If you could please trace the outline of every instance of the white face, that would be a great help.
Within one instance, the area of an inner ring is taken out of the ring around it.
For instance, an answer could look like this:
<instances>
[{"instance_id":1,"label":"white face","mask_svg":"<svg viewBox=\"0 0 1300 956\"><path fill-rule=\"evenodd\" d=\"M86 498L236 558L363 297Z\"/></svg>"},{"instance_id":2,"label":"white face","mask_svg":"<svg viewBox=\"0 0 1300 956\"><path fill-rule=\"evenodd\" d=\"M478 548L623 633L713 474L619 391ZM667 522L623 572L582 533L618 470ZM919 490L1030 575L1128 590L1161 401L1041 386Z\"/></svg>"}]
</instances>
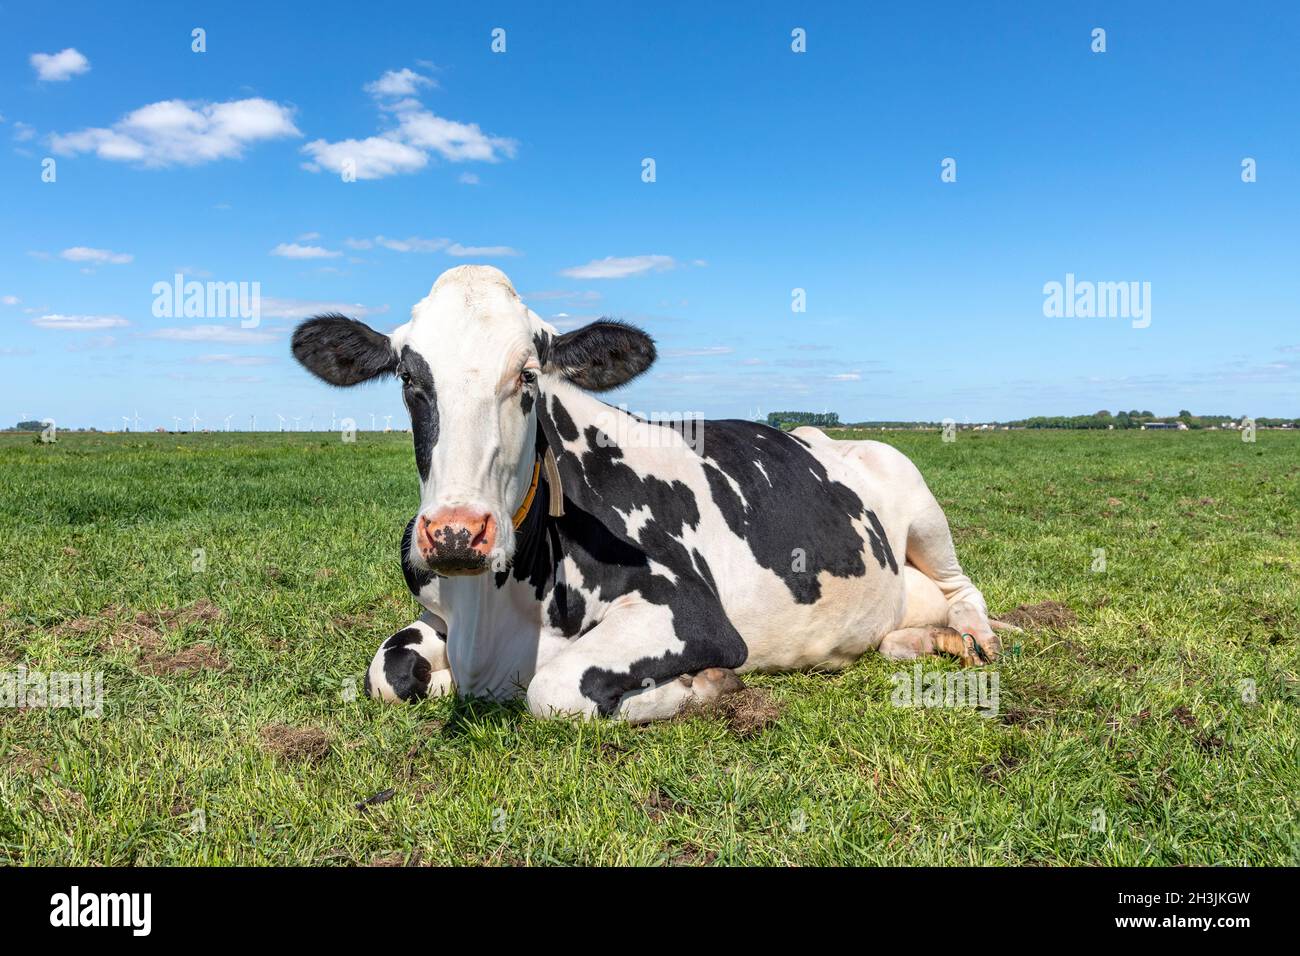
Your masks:
<instances>
[{"instance_id":1,"label":"white face","mask_svg":"<svg viewBox=\"0 0 1300 956\"><path fill-rule=\"evenodd\" d=\"M525 307L505 275L490 267L466 266L443 273L427 297L413 308L411 321L390 334L404 397L411 419L422 496L410 558L415 566L447 573L476 573L484 569L483 559L500 571L514 555L513 515L528 491L536 458L536 405L542 368L537 344L556 332Z\"/></svg>"},{"instance_id":2,"label":"white face","mask_svg":"<svg viewBox=\"0 0 1300 956\"><path fill-rule=\"evenodd\" d=\"M461 266L445 272L412 311L412 319L387 335L341 315L318 316L301 324L293 334L292 353L309 371L332 385L349 386L390 374L399 376L411 420L422 495L408 559L415 568L450 575L502 570L512 559L516 545L512 518L528 493L537 460L539 410L547 380L558 375L581 387L597 391L618 387L650 367L656 357L653 341L637 328L604 319L560 336L522 303L505 274L489 266Z\"/></svg>"}]
</instances>

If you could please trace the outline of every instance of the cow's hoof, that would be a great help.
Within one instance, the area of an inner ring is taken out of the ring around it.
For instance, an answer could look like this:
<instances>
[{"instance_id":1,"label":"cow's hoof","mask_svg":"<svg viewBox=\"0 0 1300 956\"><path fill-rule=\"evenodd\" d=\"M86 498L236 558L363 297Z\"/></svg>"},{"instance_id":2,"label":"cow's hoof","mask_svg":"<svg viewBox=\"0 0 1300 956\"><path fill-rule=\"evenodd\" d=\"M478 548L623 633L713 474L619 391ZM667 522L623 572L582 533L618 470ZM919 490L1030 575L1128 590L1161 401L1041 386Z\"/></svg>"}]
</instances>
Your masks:
<instances>
[{"instance_id":1,"label":"cow's hoof","mask_svg":"<svg viewBox=\"0 0 1300 956\"><path fill-rule=\"evenodd\" d=\"M732 669L715 667L703 670L690 677L690 684L696 700L701 703L709 703L717 700L726 695L736 693L745 689L745 685L742 680Z\"/></svg>"}]
</instances>

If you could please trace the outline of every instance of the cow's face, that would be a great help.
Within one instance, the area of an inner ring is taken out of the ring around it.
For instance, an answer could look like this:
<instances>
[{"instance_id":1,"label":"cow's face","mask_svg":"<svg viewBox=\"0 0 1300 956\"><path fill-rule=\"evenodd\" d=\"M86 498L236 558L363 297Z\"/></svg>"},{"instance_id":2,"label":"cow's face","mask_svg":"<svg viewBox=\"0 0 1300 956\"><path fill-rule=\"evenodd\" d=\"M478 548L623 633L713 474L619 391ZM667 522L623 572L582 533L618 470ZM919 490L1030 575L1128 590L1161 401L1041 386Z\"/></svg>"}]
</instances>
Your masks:
<instances>
[{"instance_id":1,"label":"cow's face","mask_svg":"<svg viewBox=\"0 0 1300 956\"><path fill-rule=\"evenodd\" d=\"M600 321L561 336L523 304L503 272L488 266L462 266L443 273L427 296L413 308L411 320L387 335L341 315L326 315L306 321L295 330L291 347L297 360L330 385L349 386L390 374L399 378L410 415L422 495L408 560L417 568L448 575L500 570L513 558L515 542L513 518L529 491L536 461L539 398L551 376L559 376L590 390L617 388L649 367L655 357L653 342L643 332L616 322Z\"/></svg>"}]
</instances>

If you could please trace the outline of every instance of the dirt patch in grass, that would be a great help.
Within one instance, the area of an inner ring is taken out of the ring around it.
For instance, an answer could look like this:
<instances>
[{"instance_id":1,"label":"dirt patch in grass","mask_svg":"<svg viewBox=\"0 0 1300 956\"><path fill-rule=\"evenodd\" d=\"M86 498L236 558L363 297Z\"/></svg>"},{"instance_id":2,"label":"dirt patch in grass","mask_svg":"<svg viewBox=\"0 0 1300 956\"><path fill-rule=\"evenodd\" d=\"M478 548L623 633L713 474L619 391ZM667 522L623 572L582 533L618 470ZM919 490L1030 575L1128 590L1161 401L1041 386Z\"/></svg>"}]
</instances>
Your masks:
<instances>
[{"instance_id":1,"label":"dirt patch in grass","mask_svg":"<svg viewBox=\"0 0 1300 956\"><path fill-rule=\"evenodd\" d=\"M417 849L408 856L405 852L398 851L374 857L367 865L371 867L414 867L421 866L422 851Z\"/></svg>"},{"instance_id":2,"label":"dirt patch in grass","mask_svg":"<svg viewBox=\"0 0 1300 956\"><path fill-rule=\"evenodd\" d=\"M154 652L144 654L141 661L141 668L149 673L156 674L183 673L204 670L226 670L229 665L222 660L217 649L205 644L199 644L170 653Z\"/></svg>"},{"instance_id":3,"label":"dirt patch in grass","mask_svg":"<svg viewBox=\"0 0 1300 956\"><path fill-rule=\"evenodd\" d=\"M668 860L670 866L710 866L717 860L718 854L714 851L708 850L689 842L682 845Z\"/></svg>"},{"instance_id":4,"label":"dirt patch in grass","mask_svg":"<svg viewBox=\"0 0 1300 956\"><path fill-rule=\"evenodd\" d=\"M293 727L282 724L271 724L261 729L259 733L262 749L277 759L289 762L317 762L328 755L332 746L330 737L323 731L310 727Z\"/></svg>"},{"instance_id":5,"label":"dirt patch in grass","mask_svg":"<svg viewBox=\"0 0 1300 956\"><path fill-rule=\"evenodd\" d=\"M681 710L681 715L686 717L701 716L721 718L734 736L743 739L755 737L779 720L785 708L767 691L756 688L747 688L728 694L711 703L689 703Z\"/></svg>"},{"instance_id":6,"label":"dirt patch in grass","mask_svg":"<svg viewBox=\"0 0 1300 956\"><path fill-rule=\"evenodd\" d=\"M142 671L156 675L210 670L226 670L229 665L222 660L216 648L206 644L199 644L173 651L168 650L161 628L169 624L217 620L221 615L221 610L205 601L200 601L188 607L160 612L140 612L126 620L119 620L113 624L112 630L99 644L100 653L131 651L140 654L139 666ZM107 609L100 618L121 616L108 614Z\"/></svg>"},{"instance_id":7,"label":"dirt patch in grass","mask_svg":"<svg viewBox=\"0 0 1300 956\"><path fill-rule=\"evenodd\" d=\"M999 620L1027 629L1040 628L1061 628L1076 624L1078 619L1073 610L1063 603L1055 601L1047 601L1031 605L1022 604L1010 611L998 616Z\"/></svg>"},{"instance_id":8,"label":"dirt patch in grass","mask_svg":"<svg viewBox=\"0 0 1300 956\"><path fill-rule=\"evenodd\" d=\"M664 816L669 813L684 814L686 808L657 786L649 795L643 805L646 813L656 823L661 822Z\"/></svg>"},{"instance_id":9,"label":"dirt patch in grass","mask_svg":"<svg viewBox=\"0 0 1300 956\"><path fill-rule=\"evenodd\" d=\"M193 623L217 621L225 615L221 609L206 599L200 599L185 607L161 610L156 612L141 611L135 617L136 623L143 626L158 627L178 627Z\"/></svg>"}]
</instances>

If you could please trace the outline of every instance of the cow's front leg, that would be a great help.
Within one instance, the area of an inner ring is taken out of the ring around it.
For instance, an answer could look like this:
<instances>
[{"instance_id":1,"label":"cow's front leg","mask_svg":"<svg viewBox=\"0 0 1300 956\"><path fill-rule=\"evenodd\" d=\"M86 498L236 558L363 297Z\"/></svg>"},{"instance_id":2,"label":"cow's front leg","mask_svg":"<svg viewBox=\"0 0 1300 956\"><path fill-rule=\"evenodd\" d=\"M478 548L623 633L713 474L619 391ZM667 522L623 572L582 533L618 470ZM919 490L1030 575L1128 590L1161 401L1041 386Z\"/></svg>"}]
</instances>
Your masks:
<instances>
[{"instance_id":1,"label":"cow's front leg","mask_svg":"<svg viewBox=\"0 0 1300 956\"><path fill-rule=\"evenodd\" d=\"M710 703L723 695L743 689L743 684L732 668L744 663L744 644L719 609L715 628L696 628L685 634L673 630L674 615L665 605L631 604L612 611L597 625L541 668L527 687L527 701L530 712L537 717L612 717L636 723L672 718L689 705Z\"/></svg>"},{"instance_id":2,"label":"cow's front leg","mask_svg":"<svg viewBox=\"0 0 1300 956\"><path fill-rule=\"evenodd\" d=\"M426 610L416 621L387 638L379 648L366 674L365 689L370 696L390 702L415 700L442 695L452 690L452 681L446 654L446 627L440 618Z\"/></svg>"}]
</instances>

